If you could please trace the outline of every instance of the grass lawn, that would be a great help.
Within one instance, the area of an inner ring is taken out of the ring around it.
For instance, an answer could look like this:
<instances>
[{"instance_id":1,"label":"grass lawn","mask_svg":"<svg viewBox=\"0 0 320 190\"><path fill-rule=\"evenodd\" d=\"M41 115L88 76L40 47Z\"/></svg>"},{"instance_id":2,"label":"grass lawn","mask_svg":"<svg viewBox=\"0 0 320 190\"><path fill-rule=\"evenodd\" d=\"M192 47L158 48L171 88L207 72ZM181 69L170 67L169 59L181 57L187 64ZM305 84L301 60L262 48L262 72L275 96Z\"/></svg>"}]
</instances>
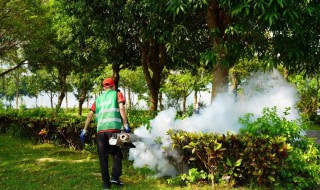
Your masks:
<instances>
[{"instance_id":1,"label":"grass lawn","mask_svg":"<svg viewBox=\"0 0 320 190\"><path fill-rule=\"evenodd\" d=\"M56 189L62 189L66 190L75 189L93 190L102 189L101 182L100 171L97 154L86 151L75 151L47 144L43 144L35 145L30 141L25 140L4 135L0 135L0 190L11 189L17 190ZM139 189L147 190L162 189L166 190L173 189L211 189L210 184L200 185L200 184L189 187L174 187L167 185L165 178L156 179L149 177L151 172L146 169L134 169L128 160L124 160L122 180L125 184L123 188L113 186L112 189L117 189L132 190ZM226 190L231 188L222 188Z\"/></svg>"}]
</instances>

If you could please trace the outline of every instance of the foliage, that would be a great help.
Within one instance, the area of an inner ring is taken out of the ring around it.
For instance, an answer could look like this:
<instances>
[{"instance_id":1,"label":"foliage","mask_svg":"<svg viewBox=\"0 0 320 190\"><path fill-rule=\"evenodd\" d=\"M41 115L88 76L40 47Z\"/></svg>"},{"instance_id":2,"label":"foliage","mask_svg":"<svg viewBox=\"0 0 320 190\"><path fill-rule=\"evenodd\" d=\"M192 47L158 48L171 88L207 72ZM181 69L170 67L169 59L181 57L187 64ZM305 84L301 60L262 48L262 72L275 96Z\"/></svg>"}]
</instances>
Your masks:
<instances>
[{"instance_id":1,"label":"foliage","mask_svg":"<svg viewBox=\"0 0 320 190\"><path fill-rule=\"evenodd\" d=\"M244 151L245 157L243 157L243 161L244 167L248 171L247 175L251 175L254 177L256 182L260 185L273 185L277 182L280 183L276 179L282 169L281 168L286 166L283 163L287 157L292 148L289 144L286 143L286 138L281 136L275 137L270 136L266 135L262 135L256 136L248 133L244 134L243 141L245 147Z\"/></svg>"},{"instance_id":2,"label":"foliage","mask_svg":"<svg viewBox=\"0 0 320 190\"><path fill-rule=\"evenodd\" d=\"M284 65L291 70L306 71L306 75L312 75L319 72L319 65L316 61L319 55L318 40L316 40L320 28L315 28L314 26L319 24L319 15L320 7L318 2L306 0L302 1L296 1L293 5L291 1L284 0L272 1L243 1L219 1L222 8L229 10L233 22L226 30L229 35L242 36L242 39L249 45L254 45L255 48L251 49L258 53L259 57L261 58L270 56L275 61ZM255 38L250 39L248 38L251 34ZM232 45L234 43L231 43L226 46ZM269 43L261 44L268 41ZM272 43L272 47L268 46ZM250 48L246 49L250 51Z\"/></svg>"},{"instance_id":3,"label":"foliage","mask_svg":"<svg viewBox=\"0 0 320 190\"><path fill-rule=\"evenodd\" d=\"M250 121L253 114L247 114L243 117L239 119L239 123L243 125L243 128L240 129L240 133L243 134L247 132L254 136L264 135L268 135L272 137L276 137L281 136L286 138L286 142L291 143L300 138L301 134L305 128L305 126L300 124L296 121L292 121L288 120L284 117L280 118L277 113L277 107L270 108L263 108L263 116L252 122ZM285 116L289 115L289 109L288 107L284 113Z\"/></svg>"},{"instance_id":4,"label":"foliage","mask_svg":"<svg viewBox=\"0 0 320 190\"><path fill-rule=\"evenodd\" d=\"M36 71L30 76L31 78L31 80L36 81L32 84L36 86L37 86L39 91L41 91L45 93L49 96L51 104L51 108L53 108L53 98L56 94L57 93L59 88L58 86L57 75L58 75L56 69L47 70L45 69L40 69Z\"/></svg>"},{"instance_id":5,"label":"foliage","mask_svg":"<svg viewBox=\"0 0 320 190\"><path fill-rule=\"evenodd\" d=\"M144 75L141 67L138 67L134 70L125 69L120 71L121 78L120 79L120 84L119 86L124 89L127 93L128 94L127 98L126 98L128 102L126 103L130 105L129 108L133 109L134 107L132 99L134 98L130 97L129 96L129 92L131 97L133 92L134 93L137 94L137 98L139 102L139 100L143 100L147 101L148 99L145 94L146 94L148 90L147 88L146 81L141 79L144 79Z\"/></svg>"},{"instance_id":6,"label":"foliage","mask_svg":"<svg viewBox=\"0 0 320 190\"><path fill-rule=\"evenodd\" d=\"M174 178L168 179L167 178L167 183L170 185L178 185L182 186L185 185L189 186L193 183L196 183L202 180L206 180L208 178L208 174L203 171L204 170L199 171L195 168L193 168L189 170L188 173L181 174Z\"/></svg>"},{"instance_id":7,"label":"foliage","mask_svg":"<svg viewBox=\"0 0 320 190\"><path fill-rule=\"evenodd\" d=\"M21 61L21 51L18 53L21 48L28 43L30 43L31 39L38 33L38 28L41 24L42 19L40 15L44 14L43 13L41 7L41 2L37 0L33 1L27 0L1 0L0 3L1 4L0 11L0 23L1 27L0 32L0 57L5 59L9 62L15 60Z\"/></svg>"},{"instance_id":8,"label":"foliage","mask_svg":"<svg viewBox=\"0 0 320 190\"><path fill-rule=\"evenodd\" d=\"M244 126L240 132L244 134L247 133L255 136L276 137L278 142L280 140L284 143L290 143L292 146L285 146L281 149L279 149L280 153L283 157L287 158L284 163L284 167L282 167L280 175L273 176L272 180L279 181L274 185L283 185L290 188L293 187L303 189L313 187L319 185L319 181L320 175L318 163L319 163L319 149L313 140L309 140L303 136L304 130L306 127L303 123L295 121L288 121L284 118L280 118L276 113L276 107L269 109L264 109L262 117L253 122L249 122L248 115L239 120ZM284 114L288 115L288 109ZM260 147L256 147L257 151ZM284 185L283 181L287 181Z\"/></svg>"},{"instance_id":9,"label":"foliage","mask_svg":"<svg viewBox=\"0 0 320 190\"><path fill-rule=\"evenodd\" d=\"M301 113L307 117L312 121L316 123L320 124L320 116L317 116L316 111L319 108L320 104L319 102L320 98L320 79L318 75L314 77L306 77L301 74L291 74L289 77L289 81L294 84L297 89L299 96L300 94L300 99L298 103L297 102L297 106Z\"/></svg>"},{"instance_id":10,"label":"foliage","mask_svg":"<svg viewBox=\"0 0 320 190\"><path fill-rule=\"evenodd\" d=\"M12 136L22 137L32 139L36 142L50 142L61 145L71 147L74 149L81 149L85 145L80 142L79 134L84 125L85 117L73 116L64 112L61 109L57 116L51 109L41 108L28 109L24 108L19 110L13 109L0 109L0 132L7 133ZM127 115L131 128L134 129L146 124L147 129L150 125L149 121L155 117L156 112L150 112L141 110L129 111ZM88 133L86 137L86 142L87 146L95 145L96 123L92 121L88 129ZM43 130L44 134L38 134Z\"/></svg>"},{"instance_id":11,"label":"foliage","mask_svg":"<svg viewBox=\"0 0 320 190\"><path fill-rule=\"evenodd\" d=\"M163 86L162 90L165 94L170 100L174 99L178 102L181 97L183 100L183 112L185 112L186 103L186 99L192 91L193 89L194 84L196 80L196 76L193 76L190 71L185 71L179 72L181 71L174 71L176 72L170 74L166 80L166 82ZM181 106L177 107L180 108L180 107Z\"/></svg>"},{"instance_id":12,"label":"foliage","mask_svg":"<svg viewBox=\"0 0 320 190\"><path fill-rule=\"evenodd\" d=\"M281 172L281 175L278 176L288 189L292 188L301 189L313 189L320 186L320 152L319 145L316 145L314 141L305 137L301 137L301 140L294 144L294 148L286 160L286 165L289 167L284 167Z\"/></svg>"},{"instance_id":13,"label":"foliage","mask_svg":"<svg viewBox=\"0 0 320 190\"><path fill-rule=\"evenodd\" d=\"M148 130L150 127L150 120L154 119L157 113L158 112L153 112L141 110L131 110L127 112L127 118L130 124L130 126L134 131L134 129L139 127L143 125L145 125L147 128Z\"/></svg>"},{"instance_id":14,"label":"foliage","mask_svg":"<svg viewBox=\"0 0 320 190\"><path fill-rule=\"evenodd\" d=\"M181 162L187 166L202 169L212 175L213 183L226 179L230 186L243 184L247 184L252 182L262 187L283 188L312 189L319 185L320 172L319 167L319 147L316 146L314 141L302 136L303 131L296 121L288 121L284 118L280 118L276 113L276 108L268 109L267 107L263 112L263 116L254 121L250 121L250 114L245 115L240 121L243 126L239 134L223 134L223 135L207 133L188 133L181 131L168 131L173 143L173 147L182 155Z\"/></svg>"},{"instance_id":15,"label":"foliage","mask_svg":"<svg viewBox=\"0 0 320 190\"><path fill-rule=\"evenodd\" d=\"M36 142L51 142L55 144L59 144L77 149L81 148L83 146L80 141L79 136L80 132L83 127L84 119L79 117L73 117L65 115L61 113L57 116L53 115L53 113L47 109L37 108L29 110L26 109L22 111L16 110L5 110L5 112L0 114L0 124L1 132L7 133L12 136L21 137L25 138L32 139ZM95 131L93 128L89 128L88 139L89 143L94 143L93 138Z\"/></svg>"},{"instance_id":16,"label":"foliage","mask_svg":"<svg viewBox=\"0 0 320 190\"><path fill-rule=\"evenodd\" d=\"M226 80L214 80L222 74L225 79L228 72L225 71L246 58L257 58L261 61L263 69L275 68L279 65L283 65L287 69L294 72L302 72L306 75L317 76L320 70L319 65L319 27L314 27L319 25L320 6L318 1L302 0L304 1L278 0L263 0L259 1L237 0L239 1L211 0L198 1L192 0L188 1L174 0L168 1L167 10L176 17L180 15L187 16L185 15L197 14L200 18L205 11L207 21L206 26L210 29L207 41L211 40L212 44L201 51L203 61L209 65L221 65L225 66L226 70L213 70L214 74L213 88L212 95L215 95L214 86L220 87L221 83L226 83ZM199 28L206 24L200 24L195 26ZM238 71L232 71L236 76Z\"/></svg>"}]
</instances>

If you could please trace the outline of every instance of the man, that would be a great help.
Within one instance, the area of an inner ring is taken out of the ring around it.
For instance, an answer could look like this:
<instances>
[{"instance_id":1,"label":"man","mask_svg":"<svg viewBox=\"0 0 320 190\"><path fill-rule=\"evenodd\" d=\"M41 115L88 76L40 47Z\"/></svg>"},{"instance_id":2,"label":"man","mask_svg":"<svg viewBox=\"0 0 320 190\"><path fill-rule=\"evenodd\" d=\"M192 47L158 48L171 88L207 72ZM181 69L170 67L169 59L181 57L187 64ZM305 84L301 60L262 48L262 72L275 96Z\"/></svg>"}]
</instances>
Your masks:
<instances>
[{"instance_id":1,"label":"man","mask_svg":"<svg viewBox=\"0 0 320 190\"><path fill-rule=\"evenodd\" d=\"M81 140L84 141L84 136L91 121L94 113L96 114L97 130L97 137L98 151L100 163L101 173L103 184L103 188L106 189L110 188L112 184L122 185L124 184L120 181L120 177L122 173L122 161L123 157L121 149L119 146L113 146L109 144L109 140L114 133L119 133L122 128L122 123L123 121L125 133L131 131L126 118L126 114L124 106L125 102L125 99L122 93L115 90L115 84L113 78L105 78L103 84L104 92L96 99L91 108L90 112L87 117L84 128L80 135ZM108 157L110 153L113 157L113 164L111 176L111 181L108 169Z\"/></svg>"}]
</instances>

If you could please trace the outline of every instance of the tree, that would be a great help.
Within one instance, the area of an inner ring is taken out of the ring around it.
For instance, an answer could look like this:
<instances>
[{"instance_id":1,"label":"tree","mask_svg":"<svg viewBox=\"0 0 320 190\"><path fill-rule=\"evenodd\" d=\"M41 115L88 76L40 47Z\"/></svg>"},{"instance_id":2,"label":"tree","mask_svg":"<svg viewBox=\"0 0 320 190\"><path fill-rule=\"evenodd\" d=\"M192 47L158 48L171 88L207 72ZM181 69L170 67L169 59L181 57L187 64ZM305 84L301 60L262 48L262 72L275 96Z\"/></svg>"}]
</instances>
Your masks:
<instances>
[{"instance_id":1,"label":"tree","mask_svg":"<svg viewBox=\"0 0 320 190\"><path fill-rule=\"evenodd\" d=\"M38 0L0 0L0 59L4 60L7 62L12 62L14 59L16 64L10 68L0 73L0 77L2 77L6 74L18 68L27 63L28 63L23 55L24 48L31 42L39 36L43 22L43 17L44 12L42 8L42 1Z\"/></svg>"},{"instance_id":2,"label":"tree","mask_svg":"<svg viewBox=\"0 0 320 190\"><path fill-rule=\"evenodd\" d=\"M172 98L178 100L182 97L182 110L184 114L186 111L186 100L187 98L190 94L192 92L195 79L196 78L192 76L191 72L185 71L176 71L178 72L171 73L167 79L167 81L164 86L164 91L168 98Z\"/></svg>"},{"instance_id":3,"label":"tree","mask_svg":"<svg viewBox=\"0 0 320 190\"><path fill-rule=\"evenodd\" d=\"M45 68L37 70L36 70L31 77L33 78L34 84L36 86L38 86L38 91L40 91L39 94L44 92L45 93L49 96L50 100L50 104L52 109L54 109L54 103L53 101L54 95L55 97L58 92L59 88L57 79L56 74L57 76L57 72L55 69L51 70L47 70Z\"/></svg>"},{"instance_id":4,"label":"tree","mask_svg":"<svg viewBox=\"0 0 320 190\"><path fill-rule=\"evenodd\" d=\"M207 86L209 83L211 78L209 72L205 69L207 68L201 67L199 67L192 71L191 70L194 79L194 83L192 89L193 87L194 95L194 100L193 105L194 103L194 108L195 108L199 101L198 100L198 93L202 91L207 91Z\"/></svg>"},{"instance_id":5,"label":"tree","mask_svg":"<svg viewBox=\"0 0 320 190\"><path fill-rule=\"evenodd\" d=\"M59 33L60 29L58 24L61 14L58 14L55 7L54 1L44 1L39 4L43 13L41 23L37 29L35 33L38 34L33 38L29 38L30 42L24 45L23 57L27 58L29 68L32 72L36 72L36 70L44 68L50 72L57 72L56 75L50 75L56 78L51 82L57 81L56 84L58 84L59 90L58 100L55 111L58 112L61 107L62 102L66 94L68 86L67 80L67 76L71 74L71 72L74 68L72 61L72 56L69 55L68 47L64 41L59 39Z\"/></svg>"},{"instance_id":6,"label":"tree","mask_svg":"<svg viewBox=\"0 0 320 190\"><path fill-rule=\"evenodd\" d=\"M82 114L82 108L84 101L88 99L89 95L89 92L92 91L94 84L94 78L96 77L97 73L95 72L88 73L85 69L83 72L77 72L73 73L72 78L72 85L74 89L74 94L75 96L79 102L79 106L78 115L81 116Z\"/></svg>"},{"instance_id":7,"label":"tree","mask_svg":"<svg viewBox=\"0 0 320 190\"><path fill-rule=\"evenodd\" d=\"M250 75L250 73L260 71L264 71L263 66L265 64L260 61L259 61L257 57L253 57L252 59L246 59L248 58L240 59L229 71L229 73L231 85L231 90L233 94L234 94L236 98L238 94L238 86L242 84L240 83ZM269 68L267 68L271 70L273 67Z\"/></svg>"},{"instance_id":8,"label":"tree","mask_svg":"<svg viewBox=\"0 0 320 190\"><path fill-rule=\"evenodd\" d=\"M175 15L182 14L190 14L194 12L198 9L206 10L206 15L207 21L206 25L209 31L210 41L212 45L210 50L205 50L203 55L207 61L213 63L212 72L213 77L212 84L212 98L216 96L216 94L220 92L225 91L228 77L228 70L231 64L231 63L227 61L228 52L224 49L224 45L228 37L225 32L231 21L230 15L229 15L227 10L220 7L218 0L200 1L190 0L192 1L169 1L168 5L168 9ZM201 13L203 11L197 11Z\"/></svg>"},{"instance_id":9,"label":"tree","mask_svg":"<svg viewBox=\"0 0 320 190\"><path fill-rule=\"evenodd\" d=\"M99 54L105 58L103 63L110 63L113 67L113 76L118 82L119 76L118 74L121 69L129 67L132 68L140 64L143 69L146 82L149 89L150 101L150 110L157 110L159 89L161 85L162 72L166 65L174 65L175 52L178 52L176 47L180 47L177 44L173 43L179 32L178 27L174 25L175 21L172 16L167 14L165 6L167 2L153 0L143 1L90 1L83 0L75 2L69 2L61 1L58 3L63 4L68 16L71 20L77 21L80 20L80 24L75 25L80 27L85 26L84 30L80 30L82 35L77 35L77 32L69 32L69 36L81 37L79 41L86 39L90 42L90 40L95 39L100 41L99 45L101 52L105 52L105 54ZM193 39L202 35L194 31L195 36L182 37L192 48L192 44L202 44L200 43L194 43ZM195 53L187 53L180 48L180 54L184 53L186 57L191 57L200 56ZM180 17L184 22L188 22L188 18ZM180 57L181 63L187 58ZM175 37L171 32L175 30ZM90 31L88 34L82 31ZM180 46L187 50L186 46ZM74 30L71 29L66 32ZM64 21L63 23L69 23Z\"/></svg>"},{"instance_id":10,"label":"tree","mask_svg":"<svg viewBox=\"0 0 320 190\"><path fill-rule=\"evenodd\" d=\"M126 97L127 101L126 105L128 105L128 109L132 109L133 105L133 100L132 98L133 94L137 94L138 100L144 99L142 100L147 100L147 97L146 99L145 95L147 92L147 88L145 80L141 80L145 78L144 77L143 72L141 67L138 67L134 70L127 69L121 70L120 74L121 76L120 85L126 92L127 90L127 95Z\"/></svg>"},{"instance_id":11,"label":"tree","mask_svg":"<svg viewBox=\"0 0 320 190\"><path fill-rule=\"evenodd\" d=\"M244 0L238 1L207 0L201 1L197 1L193 0L189 1L171 0L168 4L168 9L175 15L181 14L188 15L199 9L207 10L207 25L210 31L210 39L212 43L212 49L204 53L204 59L213 63L213 83L212 96L213 98L221 86L225 86L228 71L240 58L257 56L260 60L271 59L274 67L282 63L288 70L296 70L311 74L319 73L319 28L320 6L318 2L309 0L297 1L280 0L248 1Z\"/></svg>"}]
</instances>

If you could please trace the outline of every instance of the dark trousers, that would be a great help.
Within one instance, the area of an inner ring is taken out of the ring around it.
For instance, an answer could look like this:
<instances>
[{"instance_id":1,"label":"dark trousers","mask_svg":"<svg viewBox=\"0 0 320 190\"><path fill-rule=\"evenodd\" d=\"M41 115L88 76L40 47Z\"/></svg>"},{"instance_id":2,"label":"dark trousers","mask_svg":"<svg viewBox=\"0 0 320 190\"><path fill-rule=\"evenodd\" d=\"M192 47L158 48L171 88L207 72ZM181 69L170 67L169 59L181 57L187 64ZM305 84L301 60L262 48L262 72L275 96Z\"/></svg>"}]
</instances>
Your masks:
<instances>
[{"instance_id":1,"label":"dark trousers","mask_svg":"<svg viewBox=\"0 0 320 190\"><path fill-rule=\"evenodd\" d=\"M115 180L118 180L122 173L122 163L123 155L120 147L115 145L111 145L109 144L109 140L112 136L113 132L105 132L97 134L98 151L100 163L101 173L102 178L103 182L109 183L110 179L110 177L108 169L108 158L110 153L113 158L113 165L112 169L111 178Z\"/></svg>"}]
</instances>

